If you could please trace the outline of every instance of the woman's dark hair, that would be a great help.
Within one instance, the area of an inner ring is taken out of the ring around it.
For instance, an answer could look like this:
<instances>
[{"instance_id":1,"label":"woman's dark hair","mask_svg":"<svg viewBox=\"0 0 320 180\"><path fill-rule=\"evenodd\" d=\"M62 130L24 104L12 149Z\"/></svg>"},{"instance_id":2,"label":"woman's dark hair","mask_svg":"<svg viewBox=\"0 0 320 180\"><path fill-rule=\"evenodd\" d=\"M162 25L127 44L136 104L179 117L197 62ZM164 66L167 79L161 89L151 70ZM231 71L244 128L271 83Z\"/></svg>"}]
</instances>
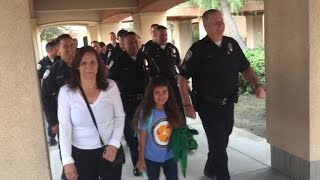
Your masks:
<instances>
[{"instance_id":1,"label":"woman's dark hair","mask_svg":"<svg viewBox=\"0 0 320 180\"><path fill-rule=\"evenodd\" d=\"M69 84L70 89L74 90L79 87L80 83L80 76L79 67L83 57L86 53L93 53L95 56L97 61L98 67L98 71L96 76L96 80L98 89L102 90L106 90L108 86L108 82L107 77L106 70L105 66L94 48L90 46L84 46L77 51L75 58L72 63L72 68L70 80L68 84Z\"/></svg>"},{"instance_id":2,"label":"woman's dark hair","mask_svg":"<svg viewBox=\"0 0 320 180\"><path fill-rule=\"evenodd\" d=\"M134 126L136 129L138 122L141 117L143 121L145 123L150 116L153 108L155 108L155 103L153 94L156 87L163 86L168 88L168 90L169 96L167 101L164 106L164 109L167 116L167 120L174 130L182 125L182 115L179 109L174 93L173 89L167 79L161 76L157 76L152 79L149 83L147 87L143 98L141 103L137 109L137 110L134 117Z\"/></svg>"}]
</instances>

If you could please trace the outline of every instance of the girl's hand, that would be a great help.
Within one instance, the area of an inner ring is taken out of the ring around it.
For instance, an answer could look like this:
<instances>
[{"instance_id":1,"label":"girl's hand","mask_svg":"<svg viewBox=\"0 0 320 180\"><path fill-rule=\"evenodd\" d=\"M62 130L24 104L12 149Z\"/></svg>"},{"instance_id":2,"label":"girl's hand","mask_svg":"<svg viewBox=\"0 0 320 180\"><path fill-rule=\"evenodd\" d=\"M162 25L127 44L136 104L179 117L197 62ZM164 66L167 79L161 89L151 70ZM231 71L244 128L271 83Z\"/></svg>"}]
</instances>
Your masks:
<instances>
[{"instance_id":1,"label":"girl's hand","mask_svg":"<svg viewBox=\"0 0 320 180\"><path fill-rule=\"evenodd\" d=\"M64 171L65 175L68 180L77 180L78 176L76 168L73 162L72 164L68 164L64 165Z\"/></svg>"},{"instance_id":2,"label":"girl's hand","mask_svg":"<svg viewBox=\"0 0 320 180\"><path fill-rule=\"evenodd\" d=\"M141 172L141 173L147 170L147 166L146 165L145 160L138 160L136 167L138 168L139 172Z\"/></svg>"},{"instance_id":3,"label":"girl's hand","mask_svg":"<svg viewBox=\"0 0 320 180\"><path fill-rule=\"evenodd\" d=\"M103 158L107 160L108 161L112 162L114 161L117 154L117 148L115 146L111 145L107 145L105 148L105 152L103 154Z\"/></svg>"}]
</instances>

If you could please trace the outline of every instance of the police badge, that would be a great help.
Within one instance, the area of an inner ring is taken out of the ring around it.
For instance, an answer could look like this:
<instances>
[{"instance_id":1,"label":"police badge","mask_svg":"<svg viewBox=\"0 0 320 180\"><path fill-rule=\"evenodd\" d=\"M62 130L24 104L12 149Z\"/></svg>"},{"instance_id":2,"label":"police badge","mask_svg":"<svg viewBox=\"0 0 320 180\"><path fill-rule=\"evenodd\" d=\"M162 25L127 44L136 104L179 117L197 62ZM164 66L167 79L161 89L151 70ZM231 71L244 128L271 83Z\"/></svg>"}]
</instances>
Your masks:
<instances>
[{"instance_id":1,"label":"police badge","mask_svg":"<svg viewBox=\"0 0 320 180\"><path fill-rule=\"evenodd\" d=\"M228 54L231 54L233 51L233 47L231 43L228 43L227 45L228 49L227 53L228 51Z\"/></svg>"},{"instance_id":2,"label":"police badge","mask_svg":"<svg viewBox=\"0 0 320 180\"><path fill-rule=\"evenodd\" d=\"M149 69L149 65L147 59L144 59L144 66L147 71Z\"/></svg>"}]
</instances>

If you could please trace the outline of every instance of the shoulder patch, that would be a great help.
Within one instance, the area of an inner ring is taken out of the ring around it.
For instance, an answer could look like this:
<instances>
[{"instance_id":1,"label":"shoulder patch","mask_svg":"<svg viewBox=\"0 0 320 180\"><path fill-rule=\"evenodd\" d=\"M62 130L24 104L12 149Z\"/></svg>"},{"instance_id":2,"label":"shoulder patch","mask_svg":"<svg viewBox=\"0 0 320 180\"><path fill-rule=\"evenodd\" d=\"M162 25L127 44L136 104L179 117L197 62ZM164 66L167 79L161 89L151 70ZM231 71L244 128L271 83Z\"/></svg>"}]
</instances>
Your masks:
<instances>
[{"instance_id":1,"label":"shoulder patch","mask_svg":"<svg viewBox=\"0 0 320 180\"><path fill-rule=\"evenodd\" d=\"M184 59L186 60L184 61L188 61L192 56L192 51L190 50L188 50L186 54Z\"/></svg>"},{"instance_id":2,"label":"shoulder patch","mask_svg":"<svg viewBox=\"0 0 320 180\"><path fill-rule=\"evenodd\" d=\"M37 70L39 71L42 67L42 65L41 64L37 64Z\"/></svg>"},{"instance_id":3,"label":"shoulder patch","mask_svg":"<svg viewBox=\"0 0 320 180\"><path fill-rule=\"evenodd\" d=\"M46 70L44 74L43 75L43 79L45 79L49 76L50 72L50 70Z\"/></svg>"}]
</instances>

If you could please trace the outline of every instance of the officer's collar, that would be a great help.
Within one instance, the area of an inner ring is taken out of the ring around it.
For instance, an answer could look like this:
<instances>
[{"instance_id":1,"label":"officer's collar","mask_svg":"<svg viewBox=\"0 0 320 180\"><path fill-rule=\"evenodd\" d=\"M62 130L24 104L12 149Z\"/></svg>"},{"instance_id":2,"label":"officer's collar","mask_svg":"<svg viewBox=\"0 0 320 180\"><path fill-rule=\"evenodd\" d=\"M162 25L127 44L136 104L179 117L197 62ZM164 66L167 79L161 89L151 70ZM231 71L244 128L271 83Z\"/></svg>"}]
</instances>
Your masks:
<instances>
[{"instance_id":1,"label":"officer's collar","mask_svg":"<svg viewBox=\"0 0 320 180\"><path fill-rule=\"evenodd\" d=\"M66 64L63 59L60 59L59 62L59 66L60 68L64 66L70 68L72 68Z\"/></svg>"},{"instance_id":2,"label":"officer's collar","mask_svg":"<svg viewBox=\"0 0 320 180\"><path fill-rule=\"evenodd\" d=\"M162 49L166 49L166 48L168 44L167 42L165 45L159 45L158 43L154 43L157 47Z\"/></svg>"},{"instance_id":3,"label":"officer's collar","mask_svg":"<svg viewBox=\"0 0 320 180\"><path fill-rule=\"evenodd\" d=\"M224 44L225 40L225 36L223 36L221 41L220 46L219 46L213 41L208 37L208 34L203 40L207 43L208 43L212 44L217 47L220 47L220 48L224 46L225 42Z\"/></svg>"}]
</instances>

